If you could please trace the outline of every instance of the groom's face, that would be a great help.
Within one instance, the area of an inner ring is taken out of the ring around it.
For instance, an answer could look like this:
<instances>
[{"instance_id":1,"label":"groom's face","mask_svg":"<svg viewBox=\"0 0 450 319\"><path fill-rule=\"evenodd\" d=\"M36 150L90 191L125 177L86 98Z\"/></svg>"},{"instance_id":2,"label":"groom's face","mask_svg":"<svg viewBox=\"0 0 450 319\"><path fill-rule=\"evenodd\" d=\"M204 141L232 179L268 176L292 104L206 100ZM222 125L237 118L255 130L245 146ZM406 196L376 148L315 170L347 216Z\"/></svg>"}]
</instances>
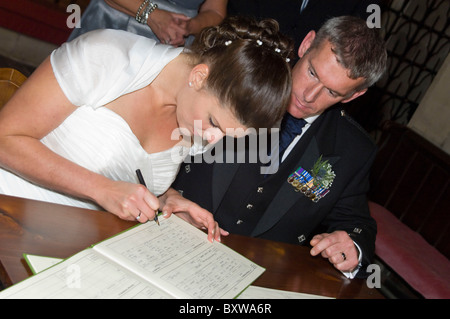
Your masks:
<instances>
[{"instance_id":1,"label":"groom's face","mask_svg":"<svg viewBox=\"0 0 450 319\"><path fill-rule=\"evenodd\" d=\"M345 68L339 63L333 50L330 42L326 41L316 48L309 50L311 44L316 34L312 32L306 37L299 49L299 55L300 59L293 68L293 87L290 105L288 107L288 112L295 117L300 118L305 118L322 113L326 109L335 104L340 102L345 103L350 101L363 94L367 90L355 91L359 86L365 82L363 78L353 79L349 77L349 70Z\"/></svg>"}]
</instances>

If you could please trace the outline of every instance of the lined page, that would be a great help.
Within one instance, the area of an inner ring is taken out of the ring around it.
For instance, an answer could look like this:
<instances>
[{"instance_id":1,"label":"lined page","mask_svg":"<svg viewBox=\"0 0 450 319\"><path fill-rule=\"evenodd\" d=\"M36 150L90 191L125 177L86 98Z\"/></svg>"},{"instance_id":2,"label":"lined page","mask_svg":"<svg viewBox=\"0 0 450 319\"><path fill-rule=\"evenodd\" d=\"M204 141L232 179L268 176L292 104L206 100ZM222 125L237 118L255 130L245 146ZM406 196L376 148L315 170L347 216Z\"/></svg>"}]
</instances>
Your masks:
<instances>
[{"instance_id":1,"label":"lined page","mask_svg":"<svg viewBox=\"0 0 450 319\"><path fill-rule=\"evenodd\" d=\"M136 226L89 249L83 251L60 263L1 292L0 298L91 298L194 298L234 298L263 273L264 269L222 244L209 242L205 233L175 216L168 219L161 219L161 227L152 222Z\"/></svg>"},{"instance_id":2,"label":"lined page","mask_svg":"<svg viewBox=\"0 0 450 319\"><path fill-rule=\"evenodd\" d=\"M95 299L100 298L107 299L111 298L116 299L122 298L127 299L143 298L148 299L170 298L170 296L126 270L117 266L91 249L87 249L37 275L31 277L1 292L0 293L0 299L10 298L21 299L67 299Z\"/></svg>"},{"instance_id":3,"label":"lined page","mask_svg":"<svg viewBox=\"0 0 450 319\"><path fill-rule=\"evenodd\" d=\"M174 215L167 219L161 219L161 227L153 223L146 223L99 244L94 248L120 262L160 288L169 292L177 298L234 298L263 273L264 269L241 255L222 244L217 242L211 243L207 240L207 235Z\"/></svg>"}]
</instances>

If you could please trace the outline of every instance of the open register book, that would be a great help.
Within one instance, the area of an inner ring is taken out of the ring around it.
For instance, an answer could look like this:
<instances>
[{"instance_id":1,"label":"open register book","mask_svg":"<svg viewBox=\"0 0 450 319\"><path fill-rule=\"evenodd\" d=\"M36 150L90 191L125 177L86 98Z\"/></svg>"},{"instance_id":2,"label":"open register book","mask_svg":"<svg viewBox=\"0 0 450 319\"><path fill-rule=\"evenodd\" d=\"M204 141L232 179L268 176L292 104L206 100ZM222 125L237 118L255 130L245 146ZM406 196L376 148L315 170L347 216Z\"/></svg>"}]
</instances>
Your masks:
<instances>
[{"instance_id":1,"label":"open register book","mask_svg":"<svg viewBox=\"0 0 450 319\"><path fill-rule=\"evenodd\" d=\"M251 285L244 290L236 299L331 299L333 298L317 295L288 291L255 286ZM29 254L24 254L24 257L28 265L34 274L38 273L62 261L62 259L50 257L33 255Z\"/></svg>"},{"instance_id":2,"label":"open register book","mask_svg":"<svg viewBox=\"0 0 450 319\"><path fill-rule=\"evenodd\" d=\"M167 219L161 219L161 227L151 222L139 225L95 245L35 275L0 292L0 298L188 298L235 298L266 270L219 242L210 243L204 233L174 215Z\"/></svg>"}]
</instances>

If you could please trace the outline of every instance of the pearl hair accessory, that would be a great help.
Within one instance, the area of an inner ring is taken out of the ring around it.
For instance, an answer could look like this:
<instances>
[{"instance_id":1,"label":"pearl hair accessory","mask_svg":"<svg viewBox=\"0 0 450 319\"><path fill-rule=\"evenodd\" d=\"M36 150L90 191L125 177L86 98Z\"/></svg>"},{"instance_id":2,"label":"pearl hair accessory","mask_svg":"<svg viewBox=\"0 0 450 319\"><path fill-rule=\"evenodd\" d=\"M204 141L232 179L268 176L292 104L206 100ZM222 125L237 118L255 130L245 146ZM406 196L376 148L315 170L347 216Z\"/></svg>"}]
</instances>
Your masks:
<instances>
[{"instance_id":1,"label":"pearl hair accessory","mask_svg":"<svg viewBox=\"0 0 450 319\"><path fill-rule=\"evenodd\" d=\"M263 44L263 43L259 38L258 40L257 38L256 43L258 46L262 46ZM225 46L229 46L232 42L232 40L228 40L224 42ZM281 53L281 49L277 47L273 50L277 53ZM287 58L284 60L288 63L291 61L289 60L291 59Z\"/></svg>"}]
</instances>

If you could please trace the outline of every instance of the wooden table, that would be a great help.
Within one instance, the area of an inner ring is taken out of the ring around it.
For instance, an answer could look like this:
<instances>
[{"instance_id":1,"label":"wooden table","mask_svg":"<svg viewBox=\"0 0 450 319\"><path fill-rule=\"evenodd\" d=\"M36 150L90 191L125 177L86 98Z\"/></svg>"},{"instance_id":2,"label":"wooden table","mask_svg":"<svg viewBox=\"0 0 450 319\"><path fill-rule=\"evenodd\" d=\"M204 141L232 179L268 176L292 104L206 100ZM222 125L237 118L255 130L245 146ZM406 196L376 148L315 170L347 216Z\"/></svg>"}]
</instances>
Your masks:
<instances>
[{"instance_id":1,"label":"wooden table","mask_svg":"<svg viewBox=\"0 0 450 319\"><path fill-rule=\"evenodd\" d=\"M62 258L66 258L137 223L124 221L109 213L76 208L0 195L0 280L5 287L18 282L30 276L31 272L23 258L23 253ZM312 257L309 253L309 248L300 246L236 235L232 235L223 238L223 243L266 269L264 273L255 281L253 285L264 287L340 298L379 299L384 297L375 289L368 288L364 279L348 279L338 271L326 260L321 257Z\"/></svg>"}]
</instances>

